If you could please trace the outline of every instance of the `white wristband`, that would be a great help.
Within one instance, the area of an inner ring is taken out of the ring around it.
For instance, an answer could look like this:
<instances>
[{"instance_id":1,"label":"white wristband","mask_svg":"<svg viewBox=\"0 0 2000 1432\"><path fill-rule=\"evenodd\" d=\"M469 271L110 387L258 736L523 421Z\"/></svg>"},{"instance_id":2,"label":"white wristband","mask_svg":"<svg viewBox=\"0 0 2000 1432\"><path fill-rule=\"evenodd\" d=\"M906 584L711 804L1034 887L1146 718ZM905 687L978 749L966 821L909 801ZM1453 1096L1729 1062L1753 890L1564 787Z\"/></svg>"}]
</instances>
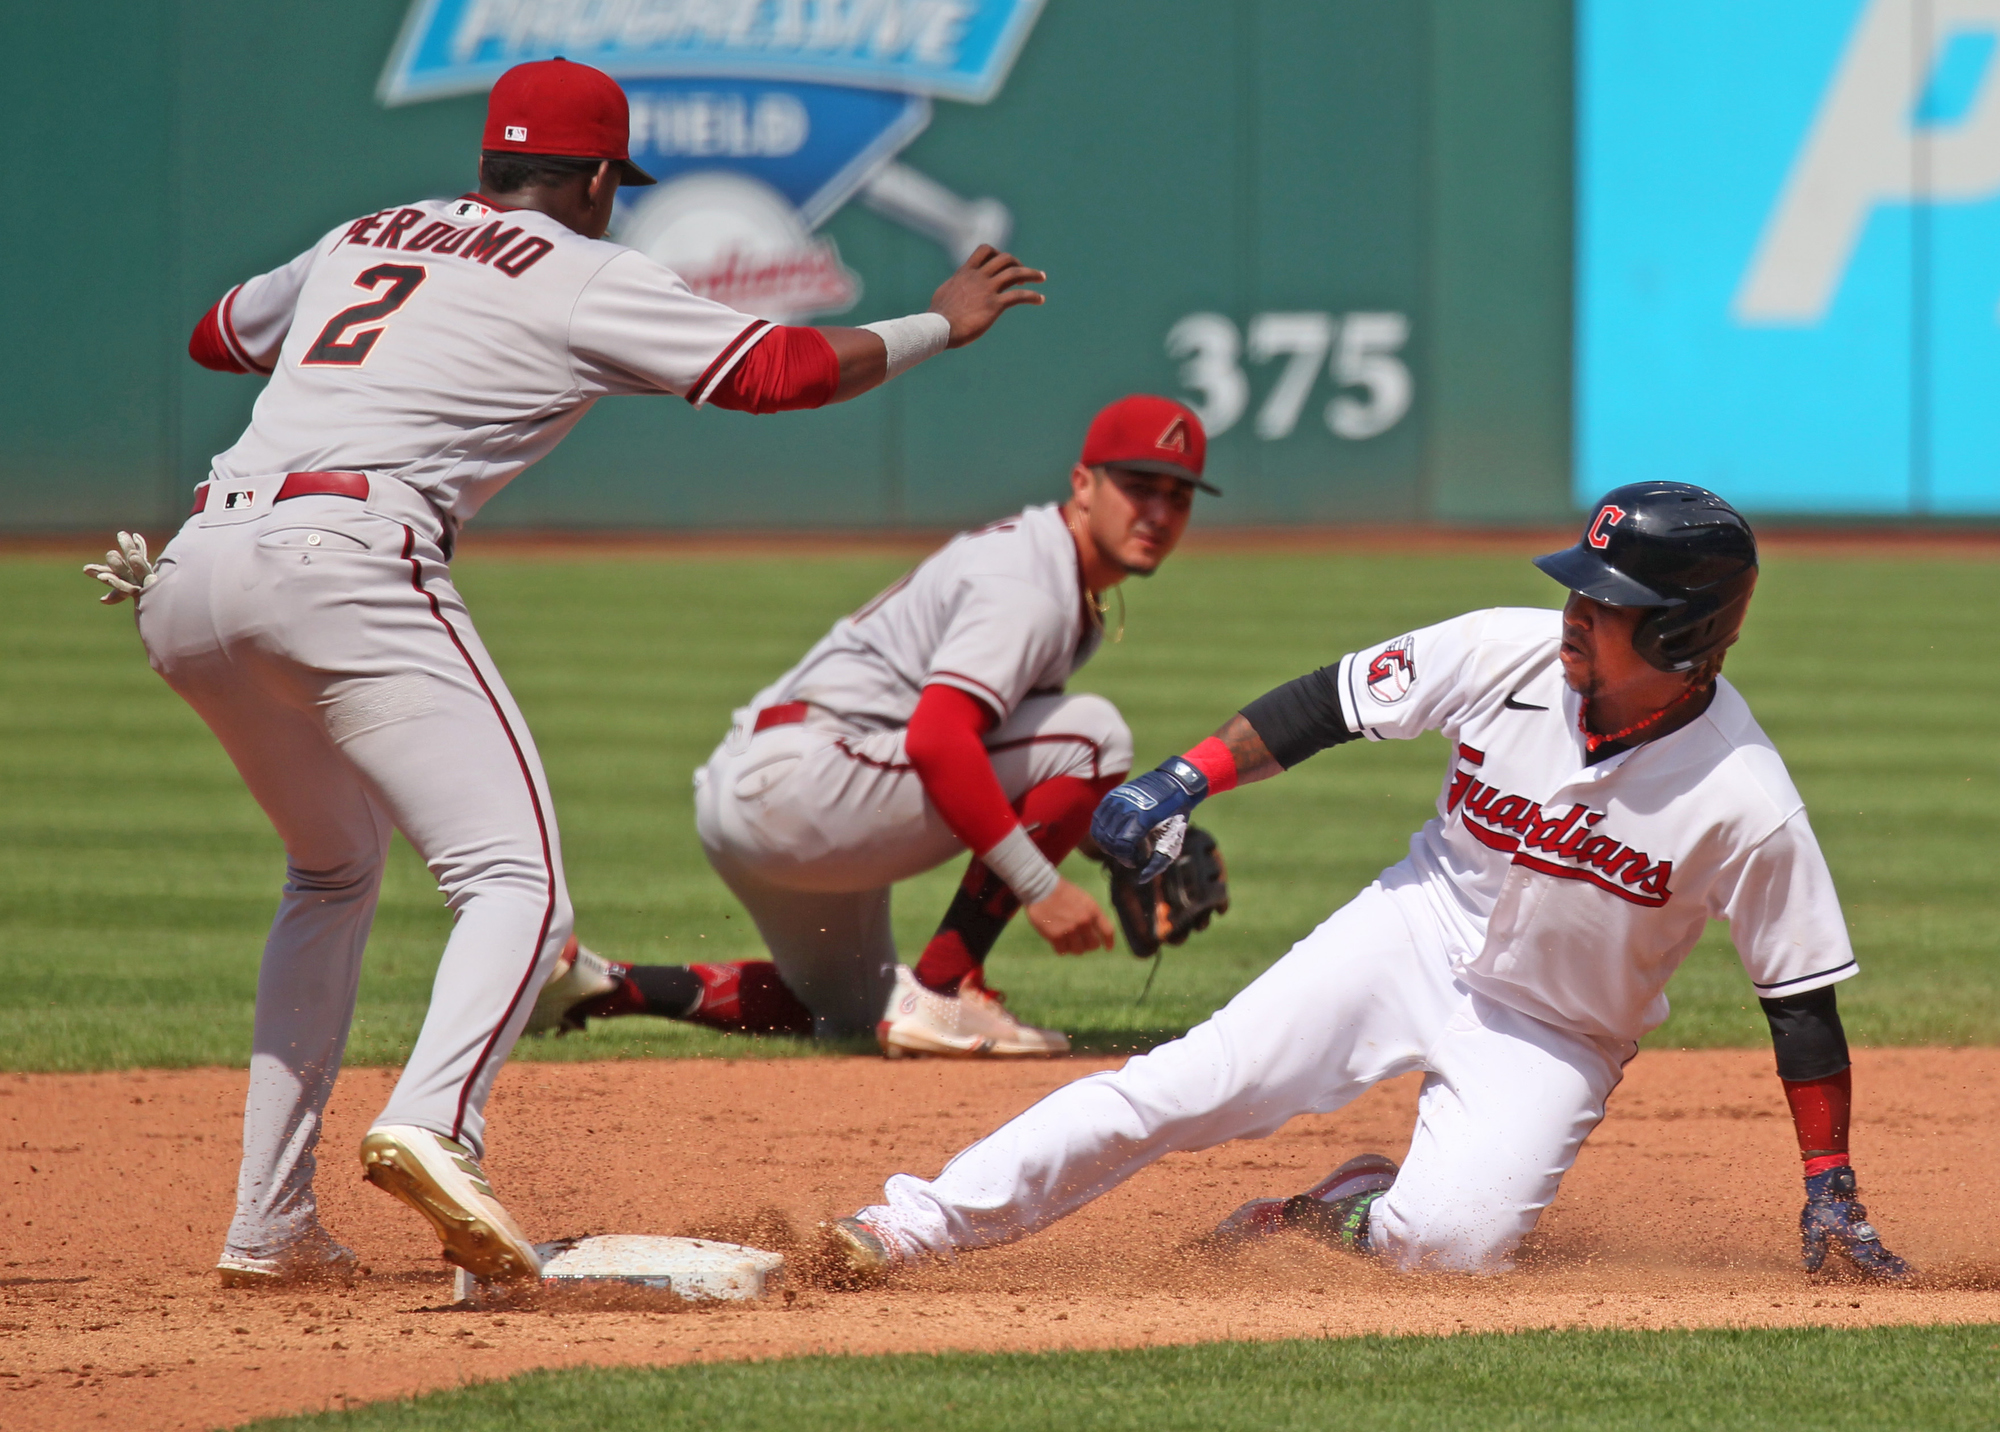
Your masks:
<instances>
[{"instance_id":1,"label":"white wristband","mask_svg":"<svg viewBox=\"0 0 2000 1432\"><path fill-rule=\"evenodd\" d=\"M1061 879L1055 867L1033 843L1025 827L1016 825L1006 837L980 856L981 860L1008 885L1025 906L1036 904L1054 892Z\"/></svg>"},{"instance_id":2,"label":"white wristband","mask_svg":"<svg viewBox=\"0 0 2000 1432\"><path fill-rule=\"evenodd\" d=\"M926 312L864 325L861 329L875 334L882 340L887 351L886 379L892 379L948 347L951 333L949 320L939 313Z\"/></svg>"}]
</instances>

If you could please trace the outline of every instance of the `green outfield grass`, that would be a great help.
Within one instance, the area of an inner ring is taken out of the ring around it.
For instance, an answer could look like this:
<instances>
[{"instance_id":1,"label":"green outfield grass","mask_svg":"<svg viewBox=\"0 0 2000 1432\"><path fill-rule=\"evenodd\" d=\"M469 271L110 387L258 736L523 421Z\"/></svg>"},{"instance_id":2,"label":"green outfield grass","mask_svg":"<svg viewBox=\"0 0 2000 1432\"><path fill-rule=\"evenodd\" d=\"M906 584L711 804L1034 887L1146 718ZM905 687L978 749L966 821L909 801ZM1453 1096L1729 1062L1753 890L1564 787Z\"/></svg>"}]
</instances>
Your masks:
<instances>
[{"instance_id":1,"label":"green outfield grass","mask_svg":"<svg viewBox=\"0 0 2000 1432\"><path fill-rule=\"evenodd\" d=\"M1454 1432L1662 1432L1712 1428L1876 1432L1886 1429L1991 1429L2000 1418L2000 1326L1664 1332L1566 1332L1201 1345L1120 1352L797 1359L767 1363L548 1372L356 1410L253 1423L262 1432L424 1432L428 1429L532 1429L536 1432L640 1432L687 1428L716 1432L932 1429L991 1432L1060 1427L1078 1432L1279 1432Z\"/></svg>"},{"instance_id":2,"label":"green outfield grass","mask_svg":"<svg viewBox=\"0 0 2000 1432\"><path fill-rule=\"evenodd\" d=\"M0 739L0 1068L18 1070L245 1063L258 951L283 873L280 849L209 734L147 668L126 607L103 610L70 561L0 559ZM2000 629L1990 620L2000 565L1962 560L1824 560L1778 556L1768 562L1748 633L1729 669L1790 761L1840 883L1865 973L1841 992L1851 1036L1868 1043L1991 1043L2000 1036L2000 939L1992 916L2000 746L1992 737L2000 679ZM673 961L755 954L754 931L703 862L692 828L689 776L727 726L729 711L801 654L831 621L899 574L902 562L849 557L532 560L473 550L457 576L540 741L556 794L582 936L614 958ZM1279 780L1219 799L1203 813L1228 852L1236 906L1211 932L1169 955L1143 1004L1144 965L1120 953L1059 961L1018 927L1002 940L991 974L1025 1018L1070 1029L1086 1048L1129 1049L1200 1020L1401 852L1432 803L1446 750L1432 739L1331 751ZM1556 589L1520 559L1383 554L1186 556L1130 590L1128 629L1074 683L1112 696L1128 714L1144 765L1192 744L1248 698L1359 644L1484 604L1555 605ZM399 845L368 957L352 1059L396 1062L413 1038L448 921L426 872ZM1763 1024L1724 938L1713 929L1672 988L1677 1013L1653 1042L1670 1046L1759 1045ZM734 1039L641 1019L522 1047L525 1058L808 1052L796 1041ZM912 954L936 922L957 866L914 880L897 895L898 936Z\"/></svg>"}]
</instances>

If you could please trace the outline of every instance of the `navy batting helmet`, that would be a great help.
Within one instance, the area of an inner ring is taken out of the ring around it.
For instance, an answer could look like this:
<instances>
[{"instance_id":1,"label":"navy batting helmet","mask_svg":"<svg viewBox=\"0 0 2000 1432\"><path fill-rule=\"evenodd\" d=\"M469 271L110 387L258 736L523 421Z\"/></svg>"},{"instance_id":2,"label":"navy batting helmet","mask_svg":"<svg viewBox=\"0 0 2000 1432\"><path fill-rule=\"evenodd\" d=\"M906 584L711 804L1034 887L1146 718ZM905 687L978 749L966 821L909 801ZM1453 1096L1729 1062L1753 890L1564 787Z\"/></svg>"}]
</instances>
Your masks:
<instances>
[{"instance_id":1,"label":"navy batting helmet","mask_svg":"<svg viewBox=\"0 0 2000 1432\"><path fill-rule=\"evenodd\" d=\"M1743 516L1716 494L1692 484L1660 481L1630 484L1612 490L1594 506L1580 542L1572 548L1532 559L1538 568L1573 591L1609 605L1652 608L1633 634L1634 647L1651 666L1663 671L1687 671L1723 651L1737 639L1758 573L1755 537Z\"/></svg>"}]
</instances>

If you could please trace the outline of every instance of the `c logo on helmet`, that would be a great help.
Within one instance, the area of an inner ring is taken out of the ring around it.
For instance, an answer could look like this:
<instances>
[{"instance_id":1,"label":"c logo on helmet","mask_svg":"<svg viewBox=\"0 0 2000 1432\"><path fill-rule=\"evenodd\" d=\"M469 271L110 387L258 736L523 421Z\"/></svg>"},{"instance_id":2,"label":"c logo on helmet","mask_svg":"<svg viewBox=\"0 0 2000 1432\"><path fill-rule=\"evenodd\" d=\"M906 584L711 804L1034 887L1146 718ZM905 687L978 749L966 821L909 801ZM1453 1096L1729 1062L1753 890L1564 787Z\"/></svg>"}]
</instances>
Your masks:
<instances>
[{"instance_id":1,"label":"c logo on helmet","mask_svg":"<svg viewBox=\"0 0 2000 1432\"><path fill-rule=\"evenodd\" d=\"M1587 540L1590 546L1600 550L1607 547L1610 539L1610 530L1628 515L1623 509L1615 505L1607 504L1598 513L1587 533Z\"/></svg>"}]
</instances>

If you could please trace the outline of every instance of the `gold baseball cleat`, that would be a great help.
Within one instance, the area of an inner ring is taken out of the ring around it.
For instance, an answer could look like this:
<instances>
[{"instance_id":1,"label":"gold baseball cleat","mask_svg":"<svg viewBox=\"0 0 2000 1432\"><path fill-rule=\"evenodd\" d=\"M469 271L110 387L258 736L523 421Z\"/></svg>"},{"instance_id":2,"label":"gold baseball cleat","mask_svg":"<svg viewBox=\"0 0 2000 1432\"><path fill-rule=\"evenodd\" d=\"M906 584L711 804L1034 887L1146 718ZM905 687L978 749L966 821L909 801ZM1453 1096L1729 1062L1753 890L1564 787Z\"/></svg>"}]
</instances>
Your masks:
<instances>
[{"instance_id":1,"label":"gold baseball cleat","mask_svg":"<svg viewBox=\"0 0 2000 1432\"><path fill-rule=\"evenodd\" d=\"M360 1149L365 1178L423 1215L439 1234L445 1259L483 1279L512 1280L539 1278L542 1266L534 1248L495 1196L480 1166L466 1146L416 1126L376 1127L365 1136Z\"/></svg>"},{"instance_id":2,"label":"gold baseball cleat","mask_svg":"<svg viewBox=\"0 0 2000 1432\"><path fill-rule=\"evenodd\" d=\"M859 1217L844 1217L820 1225L821 1240L817 1261L821 1278L828 1286L844 1289L856 1289L881 1285L897 1261L883 1238Z\"/></svg>"}]
</instances>

